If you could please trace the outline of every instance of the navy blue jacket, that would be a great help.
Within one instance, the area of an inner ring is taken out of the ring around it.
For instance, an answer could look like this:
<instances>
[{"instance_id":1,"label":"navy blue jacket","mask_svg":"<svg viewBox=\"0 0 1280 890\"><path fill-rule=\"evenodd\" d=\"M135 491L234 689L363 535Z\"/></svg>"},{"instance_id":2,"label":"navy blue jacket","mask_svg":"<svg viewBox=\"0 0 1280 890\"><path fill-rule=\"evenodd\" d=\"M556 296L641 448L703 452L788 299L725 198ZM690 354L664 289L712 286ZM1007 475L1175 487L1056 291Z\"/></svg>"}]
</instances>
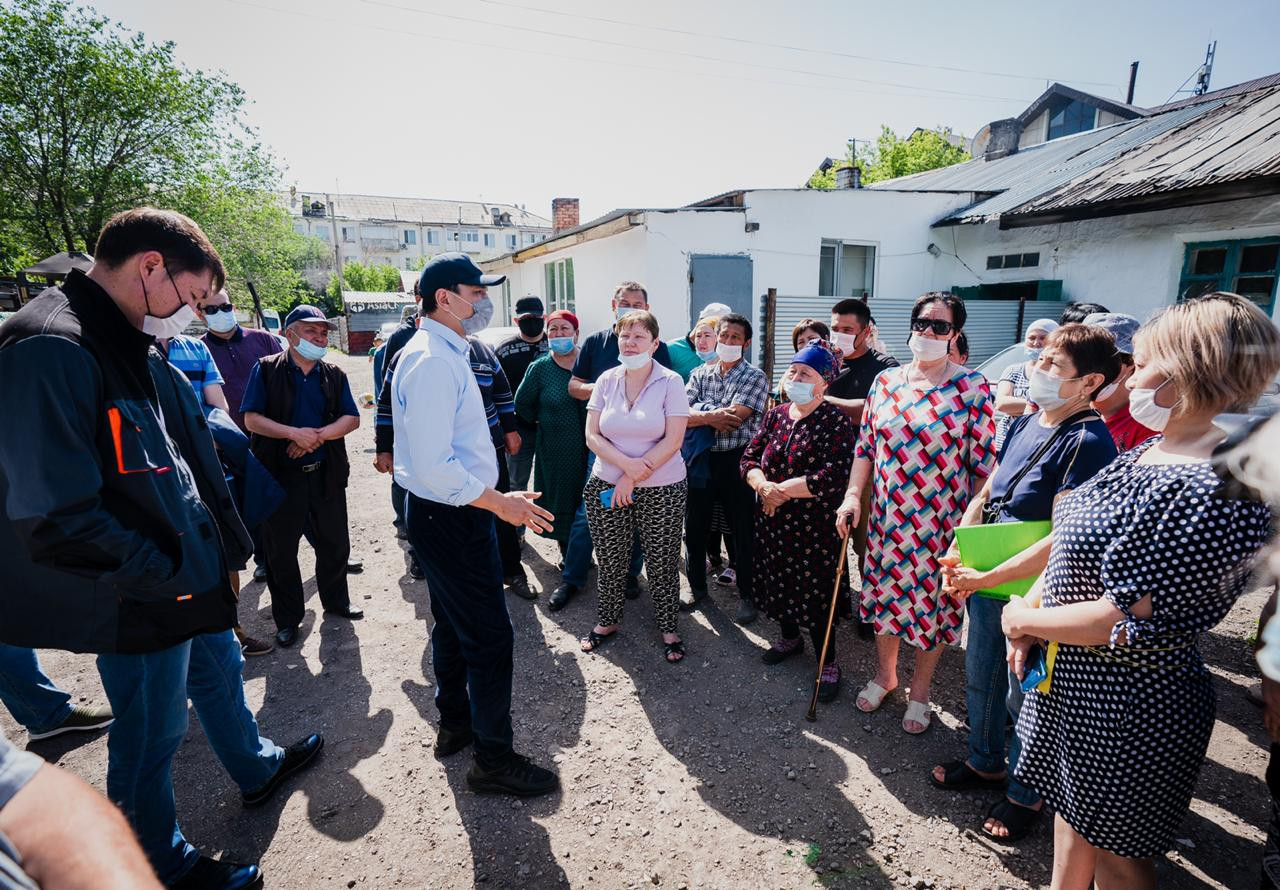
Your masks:
<instances>
[{"instance_id":1,"label":"navy blue jacket","mask_svg":"<svg viewBox=\"0 0 1280 890\"><path fill-rule=\"evenodd\" d=\"M235 623L235 597L228 580L228 556L241 559L249 541L232 504L204 419L189 383L153 350L154 339L131 326L102 287L75 271L60 288L49 288L0 326L0 404L5 408L0 430L0 558L5 577L0 587L0 640L16 645L102 653L142 653L170 647L199 634L226 630Z\"/></svg>"}]
</instances>

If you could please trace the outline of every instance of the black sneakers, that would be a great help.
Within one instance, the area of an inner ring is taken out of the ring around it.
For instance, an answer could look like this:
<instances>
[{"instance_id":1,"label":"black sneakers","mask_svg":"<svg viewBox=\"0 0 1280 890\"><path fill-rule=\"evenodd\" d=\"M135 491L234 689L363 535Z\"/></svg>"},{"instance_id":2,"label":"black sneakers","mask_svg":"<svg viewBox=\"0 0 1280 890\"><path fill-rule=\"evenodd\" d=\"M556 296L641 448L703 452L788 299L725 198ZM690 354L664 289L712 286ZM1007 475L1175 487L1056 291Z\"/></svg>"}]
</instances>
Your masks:
<instances>
[{"instance_id":1,"label":"black sneakers","mask_svg":"<svg viewBox=\"0 0 1280 890\"><path fill-rule=\"evenodd\" d=\"M442 725L437 734L433 749L434 755L438 758L448 757L462 750L473 742L473 734L470 725L452 729Z\"/></svg>"},{"instance_id":2,"label":"black sneakers","mask_svg":"<svg viewBox=\"0 0 1280 890\"><path fill-rule=\"evenodd\" d=\"M244 807L256 807L265 803L288 777L310 765L323 747L324 741L320 734L312 734L288 747L277 771L261 788L241 795Z\"/></svg>"},{"instance_id":3,"label":"black sneakers","mask_svg":"<svg viewBox=\"0 0 1280 890\"><path fill-rule=\"evenodd\" d=\"M92 708L80 706L75 706L67 717L58 725L47 731L38 733L28 731L28 740L33 741L50 738L66 733L81 731L85 732L94 731L110 726L114 719L111 709L107 707Z\"/></svg>"},{"instance_id":4,"label":"black sneakers","mask_svg":"<svg viewBox=\"0 0 1280 890\"><path fill-rule=\"evenodd\" d=\"M263 886L263 876L258 866L217 860L201 855L194 866L174 884L170 885L170 890L256 890Z\"/></svg>"},{"instance_id":5,"label":"black sneakers","mask_svg":"<svg viewBox=\"0 0 1280 890\"><path fill-rule=\"evenodd\" d=\"M559 778L555 773L531 763L527 758L513 752L499 765L489 768L483 767L477 759L466 778L468 786L477 793L507 794L519 797L534 797L558 790L560 786Z\"/></svg>"}]
</instances>

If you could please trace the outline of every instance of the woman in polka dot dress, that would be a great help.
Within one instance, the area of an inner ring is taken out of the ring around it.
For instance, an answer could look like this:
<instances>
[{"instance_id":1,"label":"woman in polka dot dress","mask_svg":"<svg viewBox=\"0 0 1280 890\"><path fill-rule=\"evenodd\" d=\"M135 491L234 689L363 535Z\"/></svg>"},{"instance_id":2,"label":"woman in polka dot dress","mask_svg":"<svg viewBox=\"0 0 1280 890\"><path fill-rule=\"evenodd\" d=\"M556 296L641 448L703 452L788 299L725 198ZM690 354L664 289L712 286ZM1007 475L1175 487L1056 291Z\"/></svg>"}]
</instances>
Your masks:
<instances>
[{"instance_id":1,"label":"woman in polka dot dress","mask_svg":"<svg viewBox=\"0 0 1280 890\"><path fill-rule=\"evenodd\" d=\"M1212 422L1218 413L1253 402L1280 369L1280 333L1255 305L1236 295L1214 294L1166 309L1136 336L1135 372L1128 382L1134 418L1164 434L1127 453L1064 499L1057 508L1048 570L1027 598L1013 598L1003 613L1003 628L1014 644L1010 665L1021 676L1030 643L1042 640L1058 642L1048 690L1028 693L1016 730L1023 746L1015 777L1041 793L1056 811L1053 888L1138 888L1155 886L1152 858L1166 852L1189 804L1214 722L1216 698L1196 646L1198 636L1218 623L1245 589L1257 553L1270 534L1270 513L1264 505L1221 497L1209 457L1225 436Z\"/></svg>"}]
</instances>

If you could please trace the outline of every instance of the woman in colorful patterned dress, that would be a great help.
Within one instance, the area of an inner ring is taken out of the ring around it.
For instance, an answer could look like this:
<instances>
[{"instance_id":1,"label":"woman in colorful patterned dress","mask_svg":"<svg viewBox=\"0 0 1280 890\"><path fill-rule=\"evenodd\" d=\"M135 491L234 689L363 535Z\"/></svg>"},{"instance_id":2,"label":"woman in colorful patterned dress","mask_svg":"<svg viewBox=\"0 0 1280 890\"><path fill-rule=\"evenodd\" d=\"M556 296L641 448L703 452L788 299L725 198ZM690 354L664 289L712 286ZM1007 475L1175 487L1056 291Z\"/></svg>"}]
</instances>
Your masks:
<instances>
[{"instance_id":1,"label":"woman in colorful patterned dress","mask_svg":"<svg viewBox=\"0 0 1280 890\"><path fill-rule=\"evenodd\" d=\"M781 383L790 401L766 412L759 432L745 450L740 465L745 480L758 493L754 530L757 609L781 624L781 639L763 653L764 663L774 665L803 652L802 627L809 630L817 658L823 645L842 540L829 520L842 498L853 460L857 429L847 415L824 400L825 391L841 367L836 353L821 339L799 349ZM819 700L830 701L838 692L840 676L835 660L834 634L828 646L819 688ZM848 597L847 576L842 576L842 599Z\"/></svg>"},{"instance_id":2,"label":"woman in colorful patterned dress","mask_svg":"<svg viewBox=\"0 0 1280 890\"><path fill-rule=\"evenodd\" d=\"M1258 553L1271 532L1269 506L1225 491L1211 464L1212 453L1227 435L1213 423L1219 412L1239 410L1255 401L1280 370L1280 332L1256 304L1238 295L1217 293L1172 306L1140 329L1134 341L1135 371L1127 381L1134 419L1163 434L1127 452L1063 500L1056 509L1048 569L1025 598L1013 597L1002 613L1002 626L1012 643L1010 666L1022 677L1028 647L1041 639L1058 643L1047 690L1028 692L1016 729L1023 746L1015 777L1041 793L1055 811L1053 888L1155 888L1153 858L1167 852L1187 811L1215 722L1214 683L1197 650L1199 637L1219 623L1248 587Z\"/></svg>"},{"instance_id":3,"label":"woman in colorful patterned dress","mask_svg":"<svg viewBox=\"0 0 1280 890\"><path fill-rule=\"evenodd\" d=\"M578 352L578 318L572 313L560 309L548 315L546 327L550 351L531 363L515 395L516 414L523 420L537 427L534 470L534 490L543 493L538 504L555 515L553 531L538 533L556 540L563 560L575 514L581 504L583 487L587 476L587 449L585 437L586 403L569 396L567 387Z\"/></svg>"},{"instance_id":4,"label":"woman in colorful patterned dress","mask_svg":"<svg viewBox=\"0 0 1280 890\"><path fill-rule=\"evenodd\" d=\"M917 299L911 314L911 364L882 371L868 397L849 486L837 513L837 528L842 535L857 525L863 488L872 486L870 523L861 602L862 621L872 623L877 635L878 671L858 695L858 709L873 712L898 684L897 661L902 638L917 650L903 729L911 734L923 733L931 723L930 686L942 645L958 643L964 604L942 591L939 558L946 554L969 499L981 488L995 460L992 397L985 377L948 359L951 342L961 331L966 315L963 300L949 293L932 291Z\"/></svg>"}]
</instances>

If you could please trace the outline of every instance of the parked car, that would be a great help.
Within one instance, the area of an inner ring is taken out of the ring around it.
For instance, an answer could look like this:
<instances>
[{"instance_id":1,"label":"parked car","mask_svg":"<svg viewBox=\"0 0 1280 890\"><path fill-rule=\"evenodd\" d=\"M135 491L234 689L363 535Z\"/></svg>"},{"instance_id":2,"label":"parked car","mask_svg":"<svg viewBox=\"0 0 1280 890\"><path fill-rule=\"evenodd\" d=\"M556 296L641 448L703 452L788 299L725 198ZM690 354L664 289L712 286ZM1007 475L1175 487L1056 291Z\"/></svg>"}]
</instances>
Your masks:
<instances>
[{"instance_id":1,"label":"parked car","mask_svg":"<svg viewBox=\"0 0 1280 890\"><path fill-rule=\"evenodd\" d=\"M503 327L488 327L479 332L478 337L486 344L495 349L499 345L506 340L518 334L518 328L513 326L505 326Z\"/></svg>"}]
</instances>

